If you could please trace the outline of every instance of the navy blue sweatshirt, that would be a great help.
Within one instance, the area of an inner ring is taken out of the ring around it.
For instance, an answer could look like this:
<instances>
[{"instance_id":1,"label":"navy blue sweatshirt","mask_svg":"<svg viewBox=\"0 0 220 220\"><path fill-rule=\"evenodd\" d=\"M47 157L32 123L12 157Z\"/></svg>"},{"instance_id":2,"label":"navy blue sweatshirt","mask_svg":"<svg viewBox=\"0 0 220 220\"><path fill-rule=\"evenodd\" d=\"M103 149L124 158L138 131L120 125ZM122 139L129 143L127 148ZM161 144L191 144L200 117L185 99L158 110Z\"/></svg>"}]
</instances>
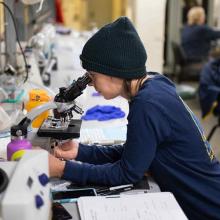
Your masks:
<instances>
[{"instance_id":1,"label":"navy blue sweatshirt","mask_svg":"<svg viewBox=\"0 0 220 220\"><path fill-rule=\"evenodd\" d=\"M181 35L181 44L183 48L187 58L190 60L200 60L205 59L208 57L210 49L211 49L211 41L215 40L219 38L220 38L220 31L216 31L206 25L186 25L183 29Z\"/></svg>"},{"instance_id":2,"label":"navy blue sweatshirt","mask_svg":"<svg viewBox=\"0 0 220 220\"><path fill-rule=\"evenodd\" d=\"M67 161L65 166L63 178L75 182L82 184L92 183L99 184L116 185L130 183L134 183L140 180L146 171L150 172L160 187L162 191L168 191L172 192L189 219L198 220L209 219L220 219L220 164L216 159L198 121L194 115L177 94L175 87L171 81L161 75L154 75L156 76L145 81L138 93L131 102L129 108L126 143L122 146L108 147L87 146L80 144L77 159L82 162L72 161Z\"/></svg>"}]
</instances>

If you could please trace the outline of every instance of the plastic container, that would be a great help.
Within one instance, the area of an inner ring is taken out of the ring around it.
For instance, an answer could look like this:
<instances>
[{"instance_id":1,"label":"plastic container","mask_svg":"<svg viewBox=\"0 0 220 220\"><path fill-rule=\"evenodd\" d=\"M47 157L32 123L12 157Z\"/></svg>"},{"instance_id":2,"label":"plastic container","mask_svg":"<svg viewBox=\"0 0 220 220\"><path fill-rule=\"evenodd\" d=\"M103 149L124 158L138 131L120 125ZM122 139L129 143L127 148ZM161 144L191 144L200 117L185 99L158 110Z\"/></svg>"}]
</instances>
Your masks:
<instances>
[{"instance_id":1,"label":"plastic container","mask_svg":"<svg viewBox=\"0 0 220 220\"><path fill-rule=\"evenodd\" d=\"M30 142L26 139L27 137L27 128L24 126L15 125L11 127L11 141L7 146L7 160L10 161L16 161L20 159L24 154L26 150L28 150L32 149L32 146Z\"/></svg>"},{"instance_id":2,"label":"plastic container","mask_svg":"<svg viewBox=\"0 0 220 220\"><path fill-rule=\"evenodd\" d=\"M25 108L28 112L32 110L32 109L49 101L50 101L50 97L45 90L41 89L34 89L29 92L29 101L26 103ZM43 122L49 115L49 110L42 113L34 120L33 119L32 126L34 128L39 128Z\"/></svg>"},{"instance_id":3,"label":"plastic container","mask_svg":"<svg viewBox=\"0 0 220 220\"><path fill-rule=\"evenodd\" d=\"M16 161L20 159L24 154L26 150L28 150L32 149L32 145L31 144L28 140L24 139L20 140L22 139L14 139L16 140L12 140L7 146L7 160L10 161Z\"/></svg>"}]
</instances>

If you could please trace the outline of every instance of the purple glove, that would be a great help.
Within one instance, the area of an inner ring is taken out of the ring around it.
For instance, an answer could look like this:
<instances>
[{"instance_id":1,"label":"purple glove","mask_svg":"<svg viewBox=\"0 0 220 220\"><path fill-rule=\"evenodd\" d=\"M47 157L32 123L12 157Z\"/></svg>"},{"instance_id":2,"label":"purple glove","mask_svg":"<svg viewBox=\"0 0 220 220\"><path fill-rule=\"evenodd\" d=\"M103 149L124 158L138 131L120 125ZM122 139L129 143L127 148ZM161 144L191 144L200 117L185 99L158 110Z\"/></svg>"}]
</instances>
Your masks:
<instances>
[{"instance_id":1,"label":"purple glove","mask_svg":"<svg viewBox=\"0 0 220 220\"><path fill-rule=\"evenodd\" d=\"M101 105L97 105L87 110L86 113L81 119L86 120L95 120L102 121L109 120L113 119L122 118L125 116L125 113L118 107L113 106L109 105L99 106Z\"/></svg>"}]
</instances>

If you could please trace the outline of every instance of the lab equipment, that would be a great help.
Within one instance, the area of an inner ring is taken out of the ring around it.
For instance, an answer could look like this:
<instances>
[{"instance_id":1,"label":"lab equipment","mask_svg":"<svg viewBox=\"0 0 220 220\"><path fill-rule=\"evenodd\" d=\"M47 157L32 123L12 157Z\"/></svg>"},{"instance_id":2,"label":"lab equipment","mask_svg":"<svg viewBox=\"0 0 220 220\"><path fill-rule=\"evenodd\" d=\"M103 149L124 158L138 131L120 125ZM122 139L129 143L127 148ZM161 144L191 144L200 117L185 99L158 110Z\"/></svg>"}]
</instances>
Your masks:
<instances>
[{"instance_id":1,"label":"lab equipment","mask_svg":"<svg viewBox=\"0 0 220 220\"><path fill-rule=\"evenodd\" d=\"M72 120L73 115L73 111L78 112L76 113L82 114L83 112L81 108L79 108L74 100L81 95L83 90L85 89L87 85L91 80L88 73L87 73L80 77L75 81L75 79L70 86L66 88L64 87L60 88L60 92L55 96L54 101L48 102L35 108L28 113L27 116L16 125L11 127L11 136L17 136L18 139L23 136L25 137L27 134L27 129L31 122L38 116L42 113L50 109L55 109L55 115L56 119L54 118L49 118L46 120L38 131L38 135L42 137L53 137L54 139L63 140L71 138L77 138L80 134L81 120Z\"/></svg>"},{"instance_id":2,"label":"lab equipment","mask_svg":"<svg viewBox=\"0 0 220 220\"><path fill-rule=\"evenodd\" d=\"M39 13L42 9L43 4L44 0L21 0L24 4L29 5L31 5L39 3L39 7L36 12Z\"/></svg>"},{"instance_id":3,"label":"lab equipment","mask_svg":"<svg viewBox=\"0 0 220 220\"><path fill-rule=\"evenodd\" d=\"M28 65L19 39L18 32L14 16L14 2L12 1L8 1L8 0L3 2L1 0L0 4L4 5L5 13L5 20L7 24L6 26L5 24L5 48L4 59L5 67L8 65L12 66L15 71L16 75L22 75L22 73L21 68L18 68L17 56L14 55L17 55L16 45L16 41L17 41L24 61L25 66L24 66L26 74L26 76L24 80L25 83L28 77ZM6 68L2 68L2 65L0 67L1 70Z\"/></svg>"},{"instance_id":4,"label":"lab equipment","mask_svg":"<svg viewBox=\"0 0 220 220\"><path fill-rule=\"evenodd\" d=\"M5 0L0 2L0 5L3 5L4 9L4 13L2 25L4 25L4 32L3 43L1 40L0 49L0 82L10 82L10 76L6 81L2 80L1 74L6 74L8 76L8 73L6 73L7 66L11 66L14 70L14 74L12 78L15 78L16 83L12 83L15 89L18 88L23 88L23 83L27 81L29 77L30 69L31 65L27 60L22 46L21 45L20 40L24 41L28 41L33 34L42 27L42 22L44 22L53 16L51 12L51 8L55 3L52 1L48 1L45 3L43 9L42 7L44 0L23 0L17 1ZM52 67L56 64L58 59L54 58L54 53L53 56L47 56L48 64L45 69L47 71L46 75L50 71L51 65ZM31 5L37 4L35 3L39 3L39 8L35 11L36 7ZM18 53L17 46L16 44L18 44L21 53ZM7 90L8 86L3 86L3 90ZM25 6L24 4L28 4L30 6ZM21 21L16 24L17 20ZM16 10L17 7L20 10ZM20 59L22 55L23 59ZM21 22L22 17L24 18ZM47 32L49 29L47 27ZM23 16L25 14L27 16ZM53 33L55 34L55 30Z\"/></svg>"},{"instance_id":5,"label":"lab equipment","mask_svg":"<svg viewBox=\"0 0 220 220\"><path fill-rule=\"evenodd\" d=\"M55 36L55 28L54 26L50 24L46 24L39 33L38 33L31 37L26 48L26 51L30 51L34 53L36 61L37 61L41 77L43 82L46 86L50 85L51 77L51 71L57 69L57 59L54 52Z\"/></svg>"},{"instance_id":6,"label":"lab equipment","mask_svg":"<svg viewBox=\"0 0 220 220\"><path fill-rule=\"evenodd\" d=\"M5 110L0 106L0 131L5 129L8 128L9 124L10 126L11 120L9 116Z\"/></svg>"},{"instance_id":7,"label":"lab equipment","mask_svg":"<svg viewBox=\"0 0 220 220\"><path fill-rule=\"evenodd\" d=\"M40 3L43 4L40 2L43 2L43 0L22 0L23 3L29 5Z\"/></svg>"},{"instance_id":8,"label":"lab equipment","mask_svg":"<svg viewBox=\"0 0 220 220\"><path fill-rule=\"evenodd\" d=\"M50 97L48 96L46 91L41 89L34 89L29 92L29 100L26 104L25 107L28 112L32 110L32 109L49 101L50 101ZM32 123L32 127L37 128L39 128L43 122L49 115L49 111L46 111L42 113L34 119Z\"/></svg>"},{"instance_id":9,"label":"lab equipment","mask_svg":"<svg viewBox=\"0 0 220 220\"><path fill-rule=\"evenodd\" d=\"M1 169L6 173L6 177L9 181L5 189L0 195L0 219L9 220L19 219L26 220L37 220L39 219L44 220L48 220L50 215L51 200L50 199L50 191L48 173L48 152L41 150L35 150L31 151L27 151L23 157L17 162L1 162Z\"/></svg>"},{"instance_id":10,"label":"lab equipment","mask_svg":"<svg viewBox=\"0 0 220 220\"><path fill-rule=\"evenodd\" d=\"M7 174L6 173L3 169L0 168L0 193L1 193L5 190L7 186L9 181L8 178Z\"/></svg>"},{"instance_id":11,"label":"lab equipment","mask_svg":"<svg viewBox=\"0 0 220 220\"><path fill-rule=\"evenodd\" d=\"M81 121L72 119L67 121L62 121L62 120L51 117L48 117L41 126L38 131L37 134L39 137L49 137L54 138L60 140L64 140L68 139L77 138L79 137L79 132L81 125Z\"/></svg>"}]
</instances>

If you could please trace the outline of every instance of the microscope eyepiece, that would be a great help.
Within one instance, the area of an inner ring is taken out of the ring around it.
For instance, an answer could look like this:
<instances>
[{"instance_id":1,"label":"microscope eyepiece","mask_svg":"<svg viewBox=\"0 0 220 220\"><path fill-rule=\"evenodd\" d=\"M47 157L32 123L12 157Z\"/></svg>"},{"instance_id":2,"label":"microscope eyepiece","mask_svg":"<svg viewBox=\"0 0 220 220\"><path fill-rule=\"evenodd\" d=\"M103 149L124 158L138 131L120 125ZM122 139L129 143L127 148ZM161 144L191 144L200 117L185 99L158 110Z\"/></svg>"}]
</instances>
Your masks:
<instances>
[{"instance_id":1,"label":"microscope eyepiece","mask_svg":"<svg viewBox=\"0 0 220 220\"><path fill-rule=\"evenodd\" d=\"M83 93L82 92L91 81L91 79L88 73L86 73L81 77L79 77L76 81L74 80L70 86L66 88L61 86L59 94L55 96L54 102L69 102L73 101L79 96Z\"/></svg>"}]
</instances>

